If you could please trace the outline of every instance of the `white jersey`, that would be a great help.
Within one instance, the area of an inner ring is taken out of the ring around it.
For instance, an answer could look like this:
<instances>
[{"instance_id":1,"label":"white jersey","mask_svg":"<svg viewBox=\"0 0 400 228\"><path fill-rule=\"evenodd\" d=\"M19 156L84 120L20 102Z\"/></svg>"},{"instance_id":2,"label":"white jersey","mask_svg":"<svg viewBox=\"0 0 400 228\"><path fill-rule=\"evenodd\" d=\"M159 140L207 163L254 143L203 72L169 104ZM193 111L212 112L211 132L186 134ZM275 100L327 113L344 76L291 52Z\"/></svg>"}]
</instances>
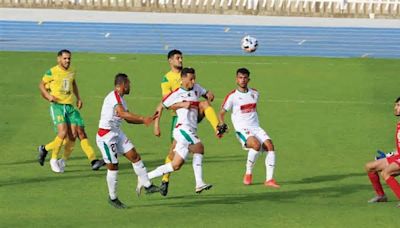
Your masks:
<instances>
[{"instance_id":1,"label":"white jersey","mask_svg":"<svg viewBox=\"0 0 400 228\"><path fill-rule=\"evenodd\" d=\"M124 110L128 110L126 103L123 98L119 95L117 91L111 91L105 98L103 103L99 125L99 128L113 130L111 131L116 131L120 130L120 126L123 119L118 116L117 116L115 108L119 104L123 106Z\"/></svg>"},{"instance_id":2,"label":"white jersey","mask_svg":"<svg viewBox=\"0 0 400 228\"><path fill-rule=\"evenodd\" d=\"M192 102L192 106L197 106L197 108L189 108L191 109L181 108L176 110L177 118L177 123L176 127L182 126L194 129L197 129L198 109L199 102L199 98L207 93L207 91L199 85L195 84L191 90L186 90L182 88L178 88L165 97L162 102L165 107L168 108L176 103L188 101Z\"/></svg>"},{"instance_id":3,"label":"white jersey","mask_svg":"<svg viewBox=\"0 0 400 228\"><path fill-rule=\"evenodd\" d=\"M232 109L231 119L235 129L237 130L246 128L259 127L259 123L258 116L256 109L258 99L259 95L257 91L249 88L246 94L237 90L232 91L226 96L224 101L222 107L225 111L229 111Z\"/></svg>"}]
</instances>

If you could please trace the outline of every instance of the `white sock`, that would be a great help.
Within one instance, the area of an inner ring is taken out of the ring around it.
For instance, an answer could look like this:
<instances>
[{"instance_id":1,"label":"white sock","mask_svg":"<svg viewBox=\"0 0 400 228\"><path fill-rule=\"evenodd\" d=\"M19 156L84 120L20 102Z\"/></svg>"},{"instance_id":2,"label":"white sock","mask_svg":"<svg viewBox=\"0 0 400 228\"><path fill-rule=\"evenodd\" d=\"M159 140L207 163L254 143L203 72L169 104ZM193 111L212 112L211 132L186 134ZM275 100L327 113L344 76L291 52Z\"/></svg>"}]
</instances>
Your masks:
<instances>
[{"instance_id":1,"label":"white sock","mask_svg":"<svg viewBox=\"0 0 400 228\"><path fill-rule=\"evenodd\" d=\"M113 200L117 198L117 180L118 170L107 170L106 180L107 182L110 199Z\"/></svg>"},{"instance_id":2,"label":"white sock","mask_svg":"<svg viewBox=\"0 0 400 228\"><path fill-rule=\"evenodd\" d=\"M203 182L202 171L202 163L203 155L201 154L195 153L193 154L192 165L193 167L196 184L196 187L199 187L205 185L204 180Z\"/></svg>"},{"instance_id":3,"label":"white sock","mask_svg":"<svg viewBox=\"0 0 400 228\"><path fill-rule=\"evenodd\" d=\"M267 155L265 159L266 173L266 180L268 181L272 179L273 177L275 162L275 153L274 151L271 151L267 152Z\"/></svg>"},{"instance_id":4,"label":"white sock","mask_svg":"<svg viewBox=\"0 0 400 228\"><path fill-rule=\"evenodd\" d=\"M157 177L163 176L165 174L170 173L174 171L171 162L170 162L168 163L167 163L158 167L154 170L148 173L148 176L150 180Z\"/></svg>"},{"instance_id":5,"label":"white sock","mask_svg":"<svg viewBox=\"0 0 400 228\"><path fill-rule=\"evenodd\" d=\"M137 161L139 162L133 163L132 164L133 168L136 174L139 178L140 179L140 183L142 183L144 187L149 187L151 184L150 180L149 180L146 168L143 163L142 160Z\"/></svg>"},{"instance_id":6,"label":"white sock","mask_svg":"<svg viewBox=\"0 0 400 228\"><path fill-rule=\"evenodd\" d=\"M246 174L252 174L252 169L253 171L254 166L259 154L259 152L253 149L249 149L248 154L246 165Z\"/></svg>"}]
</instances>

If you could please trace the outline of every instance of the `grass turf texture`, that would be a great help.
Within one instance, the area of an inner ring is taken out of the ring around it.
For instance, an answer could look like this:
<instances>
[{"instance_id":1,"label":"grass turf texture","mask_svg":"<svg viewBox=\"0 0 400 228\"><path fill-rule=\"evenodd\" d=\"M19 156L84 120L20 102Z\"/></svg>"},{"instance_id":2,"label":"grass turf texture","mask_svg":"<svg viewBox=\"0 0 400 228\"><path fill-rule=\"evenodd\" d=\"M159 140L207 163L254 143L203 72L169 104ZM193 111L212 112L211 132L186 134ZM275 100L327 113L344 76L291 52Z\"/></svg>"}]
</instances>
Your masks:
<instances>
[{"instance_id":1,"label":"grass turf texture","mask_svg":"<svg viewBox=\"0 0 400 228\"><path fill-rule=\"evenodd\" d=\"M265 188L262 184L265 177L264 169L264 155L258 159L254 172L254 186L244 186L242 182L245 166L246 154L237 141L229 118L227 118L231 131L221 140L217 140L211 133L209 124L205 121L199 125L199 135L205 145L206 153L203 166L205 181L215 184L213 188L200 195L194 194L194 178L190 160L179 172L172 175L169 195L165 198L157 194L137 198L134 191L136 179L131 166L125 158L120 157L120 166L118 191L120 200L130 207L126 210L116 210L107 204L107 191L104 168L97 172L92 172L78 142L64 174L51 173L48 160L42 168L36 160L38 145L49 142L54 137L47 104L39 95L38 84L44 72L55 64L55 53L0 52L0 88L2 92L0 118L2 153L0 183L1 208L0 217L2 227L55 227L109 227L113 226L162 227L249 227L257 225L275 227L399 227L397 201L389 188L383 185L391 202L371 205L365 202L375 194L363 169L364 163L372 159L377 148L388 151L394 148L394 135L396 119L393 115L393 103L399 92L400 76L400 60L378 59L340 59L318 58L266 57L185 56L185 65L194 67L197 71L198 82L215 93L216 99L213 105L218 111L225 95L235 87L235 70L240 67L248 67L251 72L251 87L257 88L261 95L258 105L258 109L261 125L271 136L276 146L277 158L275 177L282 187L278 190ZM113 89L113 77L118 72L125 72L130 76L132 83L131 95L125 97L132 112L151 115L160 97L160 80L168 68L165 56L155 55L124 55L73 53L73 64L78 70L77 80L84 103L83 116L91 144L100 155L95 143L95 138L102 101L106 94ZM142 125L124 125L123 129L135 144L149 171L163 163L169 143L169 114L165 112L162 121L162 138L152 137L152 128L146 128Z\"/></svg>"}]
</instances>

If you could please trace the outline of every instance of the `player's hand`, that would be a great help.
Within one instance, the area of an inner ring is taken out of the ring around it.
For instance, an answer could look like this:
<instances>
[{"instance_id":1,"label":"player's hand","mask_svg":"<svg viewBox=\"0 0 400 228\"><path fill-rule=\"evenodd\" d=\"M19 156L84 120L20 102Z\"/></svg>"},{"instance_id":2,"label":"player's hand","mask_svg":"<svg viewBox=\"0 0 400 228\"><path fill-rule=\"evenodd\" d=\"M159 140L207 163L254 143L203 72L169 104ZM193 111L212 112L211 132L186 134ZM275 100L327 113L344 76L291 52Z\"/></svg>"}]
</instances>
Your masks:
<instances>
[{"instance_id":1,"label":"player's hand","mask_svg":"<svg viewBox=\"0 0 400 228\"><path fill-rule=\"evenodd\" d=\"M78 102L76 104L78 109L81 109L83 107L83 103L80 99L76 101Z\"/></svg>"},{"instance_id":2,"label":"player's hand","mask_svg":"<svg viewBox=\"0 0 400 228\"><path fill-rule=\"evenodd\" d=\"M145 126L149 126L153 121L153 117L144 117L143 119L143 123Z\"/></svg>"},{"instance_id":3,"label":"player's hand","mask_svg":"<svg viewBox=\"0 0 400 228\"><path fill-rule=\"evenodd\" d=\"M161 132L159 127L154 127L153 132L154 135L158 137L162 136L161 135Z\"/></svg>"},{"instance_id":4,"label":"player's hand","mask_svg":"<svg viewBox=\"0 0 400 228\"><path fill-rule=\"evenodd\" d=\"M211 102L213 101L215 97L213 93L210 91L209 90L206 94L207 100Z\"/></svg>"},{"instance_id":5,"label":"player's hand","mask_svg":"<svg viewBox=\"0 0 400 228\"><path fill-rule=\"evenodd\" d=\"M57 100L57 98L55 97L56 96L50 95L47 97L48 101L52 102L56 102Z\"/></svg>"}]
</instances>

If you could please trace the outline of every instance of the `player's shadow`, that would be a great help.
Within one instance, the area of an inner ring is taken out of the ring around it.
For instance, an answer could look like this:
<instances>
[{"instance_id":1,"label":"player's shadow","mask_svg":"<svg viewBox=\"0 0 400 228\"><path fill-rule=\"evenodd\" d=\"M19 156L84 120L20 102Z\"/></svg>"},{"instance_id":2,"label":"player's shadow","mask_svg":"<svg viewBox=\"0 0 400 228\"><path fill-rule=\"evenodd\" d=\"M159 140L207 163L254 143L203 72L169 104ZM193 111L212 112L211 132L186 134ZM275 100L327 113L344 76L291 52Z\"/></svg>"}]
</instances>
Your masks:
<instances>
[{"instance_id":1,"label":"player's shadow","mask_svg":"<svg viewBox=\"0 0 400 228\"><path fill-rule=\"evenodd\" d=\"M40 165L39 164L37 159L27 159L29 160L18 161L6 162L2 162L0 163L0 167L2 166L17 165L34 164ZM68 159L68 164L70 161L77 160L82 160L86 159L87 161L87 158L83 156L75 156ZM49 162L49 158L47 158L45 162L45 163Z\"/></svg>"},{"instance_id":2,"label":"player's shadow","mask_svg":"<svg viewBox=\"0 0 400 228\"><path fill-rule=\"evenodd\" d=\"M298 198L305 199L309 198L316 202L313 198L317 197L330 198L339 198L349 194L353 194L358 191L369 190L371 186L367 185L352 184L348 185L345 185L326 187L311 189L305 189L289 191L267 191L262 193L242 194L225 194L209 195L205 194L200 196L194 195L188 195L164 198L160 199L160 203L153 203L142 207L162 206L177 207L196 207L199 205L213 205L217 204L228 205L255 202L260 202L264 201L269 202L292 203Z\"/></svg>"},{"instance_id":3,"label":"player's shadow","mask_svg":"<svg viewBox=\"0 0 400 228\"><path fill-rule=\"evenodd\" d=\"M323 182L336 181L341 180L347 178L361 176L366 176L366 173L350 173L346 174L329 175L325 175L310 177L304 178L300 180L290 181L281 181L282 184L302 184L319 183Z\"/></svg>"},{"instance_id":4,"label":"player's shadow","mask_svg":"<svg viewBox=\"0 0 400 228\"><path fill-rule=\"evenodd\" d=\"M34 184L50 182L61 181L72 179L82 179L90 177L91 178L95 177L96 178L104 178L104 172L100 172L86 171L91 173L85 175L85 174L70 175L64 174L55 174L51 176L45 175L47 176L42 176L26 178L19 178L10 180L0 181L0 187L13 186L17 185Z\"/></svg>"}]
</instances>

